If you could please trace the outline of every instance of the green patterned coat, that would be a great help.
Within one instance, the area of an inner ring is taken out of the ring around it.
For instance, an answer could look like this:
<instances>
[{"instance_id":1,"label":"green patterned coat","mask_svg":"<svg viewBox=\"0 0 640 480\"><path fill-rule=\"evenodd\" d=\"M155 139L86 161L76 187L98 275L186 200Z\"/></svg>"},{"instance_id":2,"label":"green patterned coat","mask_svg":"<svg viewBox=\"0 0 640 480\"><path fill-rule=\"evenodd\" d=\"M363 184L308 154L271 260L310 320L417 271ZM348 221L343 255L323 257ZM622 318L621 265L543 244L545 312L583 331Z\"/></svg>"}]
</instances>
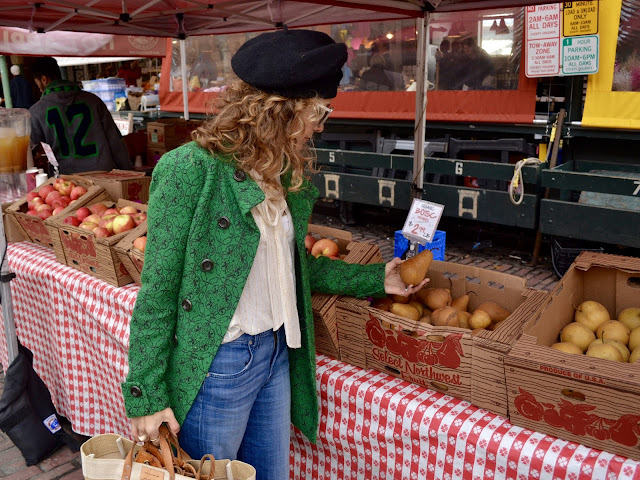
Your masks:
<instances>
[{"instance_id":1,"label":"green patterned coat","mask_svg":"<svg viewBox=\"0 0 640 480\"><path fill-rule=\"evenodd\" d=\"M179 423L183 422L196 396L228 327L249 274L259 241L259 232L250 210L265 199L263 192L249 176L234 167L233 163L215 158L193 142L165 154L154 170L148 212L148 235L142 281L130 325L129 374L122 387L127 416L132 417L147 415L171 406ZM287 200L295 229L297 302L301 328L302 348L289 350L292 393L292 421L312 442L316 439L318 412L315 382L315 352L311 298L311 291L359 296L384 296L384 265L352 265L322 257L317 259L306 255L304 243L308 223L318 191L307 181L301 191L288 194Z\"/></svg>"}]
</instances>

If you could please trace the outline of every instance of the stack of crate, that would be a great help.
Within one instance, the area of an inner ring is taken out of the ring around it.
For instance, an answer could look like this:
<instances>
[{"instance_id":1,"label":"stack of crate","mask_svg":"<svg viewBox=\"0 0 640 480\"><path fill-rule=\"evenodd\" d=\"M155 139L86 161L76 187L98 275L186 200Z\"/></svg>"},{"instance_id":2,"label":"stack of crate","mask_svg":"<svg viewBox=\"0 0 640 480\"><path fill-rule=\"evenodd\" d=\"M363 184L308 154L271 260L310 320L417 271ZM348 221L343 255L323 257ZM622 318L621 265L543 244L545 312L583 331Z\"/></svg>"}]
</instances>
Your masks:
<instances>
[{"instance_id":1,"label":"stack of crate","mask_svg":"<svg viewBox=\"0 0 640 480\"><path fill-rule=\"evenodd\" d=\"M186 120L174 118L168 119L160 119L154 122L147 123L147 164L153 166L157 163L161 156L168 151L188 142L192 131L200 125L199 121Z\"/></svg>"}]
</instances>

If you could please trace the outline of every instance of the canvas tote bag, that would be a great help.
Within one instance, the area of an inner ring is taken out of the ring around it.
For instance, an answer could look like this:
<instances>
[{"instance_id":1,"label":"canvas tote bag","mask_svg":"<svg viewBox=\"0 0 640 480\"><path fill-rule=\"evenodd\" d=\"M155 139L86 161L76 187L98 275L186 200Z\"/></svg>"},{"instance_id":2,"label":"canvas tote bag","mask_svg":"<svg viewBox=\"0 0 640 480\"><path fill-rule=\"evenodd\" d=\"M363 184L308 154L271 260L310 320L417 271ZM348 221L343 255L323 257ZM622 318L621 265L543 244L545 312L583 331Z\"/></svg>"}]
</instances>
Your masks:
<instances>
[{"instance_id":1,"label":"canvas tote bag","mask_svg":"<svg viewBox=\"0 0 640 480\"><path fill-rule=\"evenodd\" d=\"M234 480L256 480L256 471L251 465L235 460L213 460L213 456L209 455L203 457L202 461L190 459L179 447L176 439L175 444L167 445L166 437L160 435L160 452L155 452L153 444L145 441L145 445L137 444L117 434L102 434L94 437L85 442L81 447L81 457L83 474L86 480L193 480L193 476L187 476L159 467L153 465L158 463L152 457L156 456L165 457L165 464L171 464L172 451L175 457L186 456L173 463L184 462L183 470L190 470L199 474L196 478L203 480L232 480L227 475L227 465L228 463ZM140 459L146 459L148 463L139 463L134 460L139 454ZM211 477L211 469L214 465L214 473ZM150 451L158 455L150 455Z\"/></svg>"}]
</instances>

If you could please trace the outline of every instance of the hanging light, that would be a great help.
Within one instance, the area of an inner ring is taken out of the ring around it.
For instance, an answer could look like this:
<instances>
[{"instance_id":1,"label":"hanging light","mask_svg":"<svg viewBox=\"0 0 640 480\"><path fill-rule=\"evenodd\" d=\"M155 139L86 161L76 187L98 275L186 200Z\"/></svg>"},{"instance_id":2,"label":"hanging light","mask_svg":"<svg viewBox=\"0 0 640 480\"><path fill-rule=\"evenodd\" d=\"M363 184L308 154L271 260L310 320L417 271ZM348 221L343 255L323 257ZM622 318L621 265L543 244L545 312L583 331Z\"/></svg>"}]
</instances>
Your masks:
<instances>
[{"instance_id":1,"label":"hanging light","mask_svg":"<svg viewBox=\"0 0 640 480\"><path fill-rule=\"evenodd\" d=\"M497 31L498 27L497 21L494 19L492 24L490 28L490 31Z\"/></svg>"},{"instance_id":2,"label":"hanging light","mask_svg":"<svg viewBox=\"0 0 640 480\"><path fill-rule=\"evenodd\" d=\"M394 36L392 33L387 33L386 36L387 39L391 40Z\"/></svg>"},{"instance_id":3,"label":"hanging light","mask_svg":"<svg viewBox=\"0 0 640 480\"><path fill-rule=\"evenodd\" d=\"M496 32L496 34L509 34L510 32L506 24L504 19L501 19L497 29Z\"/></svg>"},{"instance_id":4,"label":"hanging light","mask_svg":"<svg viewBox=\"0 0 640 480\"><path fill-rule=\"evenodd\" d=\"M458 28L457 23L453 22L451 26L448 33L448 36L452 37L456 37L460 36L460 31Z\"/></svg>"}]
</instances>

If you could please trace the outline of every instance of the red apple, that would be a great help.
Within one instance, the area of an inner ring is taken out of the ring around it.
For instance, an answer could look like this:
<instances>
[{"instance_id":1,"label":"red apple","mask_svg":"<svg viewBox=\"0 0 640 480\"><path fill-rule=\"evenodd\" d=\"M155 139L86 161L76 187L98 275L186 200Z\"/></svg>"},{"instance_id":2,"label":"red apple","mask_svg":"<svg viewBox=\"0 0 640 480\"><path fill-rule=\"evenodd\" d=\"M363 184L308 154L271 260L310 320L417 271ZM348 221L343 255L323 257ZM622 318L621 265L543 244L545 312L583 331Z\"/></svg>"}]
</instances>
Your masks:
<instances>
[{"instance_id":1,"label":"red apple","mask_svg":"<svg viewBox=\"0 0 640 480\"><path fill-rule=\"evenodd\" d=\"M311 250L313 246L316 242L317 240L312 235L308 234L307 234L305 238L305 247L307 251L307 253L311 253Z\"/></svg>"},{"instance_id":2,"label":"red apple","mask_svg":"<svg viewBox=\"0 0 640 480\"><path fill-rule=\"evenodd\" d=\"M53 183L53 186L56 190L60 187L58 186L66 180L62 178L61 178L56 178Z\"/></svg>"},{"instance_id":3,"label":"red apple","mask_svg":"<svg viewBox=\"0 0 640 480\"><path fill-rule=\"evenodd\" d=\"M69 181L65 181L61 183L60 183L58 187L58 190L60 194L67 196L69 196L75 185L73 182Z\"/></svg>"},{"instance_id":4,"label":"red apple","mask_svg":"<svg viewBox=\"0 0 640 480\"><path fill-rule=\"evenodd\" d=\"M119 210L115 207L111 207L113 208L110 208L101 213L100 214L101 217L104 218L111 215L116 216L120 214Z\"/></svg>"},{"instance_id":5,"label":"red apple","mask_svg":"<svg viewBox=\"0 0 640 480\"><path fill-rule=\"evenodd\" d=\"M37 211L33 209L29 209L27 212L28 215L37 216Z\"/></svg>"},{"instance_id":6,"label":"red apple","mask_svg":"<svg viewBox=\"0 0 640 480\"><path fill-rule=\"evenodd\" d=\"M63 203L66 207L67 206L71 203L71 200L69 196L60 195L59 201Z\"/></svg>"},{"instance_id":7,"label":"red apple","mask_svg":"<svg viewBox=\"0 0 640 480\"><path fill-rule=\"evenodd\" d=\"M111 233L113 233L113 218L115 218L115 215L110 215L102 218L100 222L99 221L99 226L106 229Z\"/></svg>"},{"instance_id":8,"label":"red apple","mask_svg":"<svg viewBox=\"0 0 640 480\"><path fill-rule=\"evenodd\" d=\"M61 198L63 196L57 191L52 191L47 195L45 199L45 203L52 205L52 202L57 199Z\"/></svg>"},{"instance_id":9,"label":"red apple","mask_svg":"<svg viewBox=\"0 0 640 480\"><path fill-rule=\"evenodd\" d=\"M95 223L91 222L82 222L79 226L79 228L86 229L84 230L92 231L99 226Z\"/></svg>"},{"instance_id":10,"label":"red apple","mask_svg":"<svg viewBox=\"0 0 640 480\"><path fill-rule=\"evenodd\" d=\"M136 207L132 206L125 206L121 208L119 213L122 215L127 214L129 215L138 213L138 209Z\"/></svg>"},{"instance_id":11,"label":"red apple","mask_svg":"<svg viewBox=\"0 0 640 480\"><path fill-rule=\"evenodd\" d=\"M48 194L56 190L52 185L43 185L38 192L39 196L44 200L45 200Z\"/></svg>"},{"instance_id":12,"label":"red apple","mask_svg":"<svg viewBox=\"0 0 640 480\"><path fill-rule=\"evenodd\" d=\"M82 221L85 222L91 222L96 224L97 226L102 218L99 215L95 214L91 214L83 219Z\"/></svg>"},{"instance_id":13,"label":"red apple","mask_svg":"<svg viewBox=\"0 0 640 480\"><path fill-rule=\"evenodd\" d=\"M76 216L69 216L64 219L64 223L70 225L75 226L79 226L81 222Z\"/></svg>"},{"instance_id":14,"label":"red apple","mask_svg":"<svg viewBox=\"0 0 640 480\"><path fill-rule=\"evenodd\" d=\"M52 213L52 215L57 215L63 211L65 207L63 206L59 206L55 207Z\"/></svg>"},{"instance_id":15,"label":"red apple","mask_svg":"<svg viewBox=\"0 0 640 480\"><path fill-rule=\"evenodd\" d=\"M45 204L40 204L42 205L39 205L34 209L38 212L46 210L51 211L49 212L53 211L53 207L49 205Z\"/></svg>"},{"instance_id":16,"label":"red apple","mask_svg":"<svg viewBox=\"0 0 640 480\"><path fill-rule=\"evenodd\" d=\"M87 189L85 187L81 186L75 186L71 191L69 195L71 199L71 200L75 200L80 197L86 193L87 193Z\"/></svg>"},{"instance_id":17,"label":"red apple","mask_svg":"<svg viewBox=\"0 0 640 480\"><path fill-rule=\"evenodd\" d=\"M40 197L38 193L39 192L31 191L27 194L27 198L28 202L32 202L35 198L40 198Z\"/></svg>"},{"instance_id":18,"label":"red apple","mask_svg":"<svg viewBox=\"0 0 640 480\"><path fill-rule=\"evenodd\" d=\"M145 221L146 221L147 217L147 214L143 212L138 213L131 216L134 220L136 224L136 226L139 225Z\"/></svg>"},{"instance_id":19,"label":"red apple","mask_svg":"<svg viewBox=\"0 0 640 480\"><path fill-rule=\"evenodd\" d=\"M112 235L112 233L110 232L105 228L99 226L93 229L93 231L94 235L98 238L104 238L108 237Z\"/></svg>"},{"instance_id":20,"label":"red apple","mask_svg":"<svg viewBox=\"0 0 640 480\"><path fill-rule=\"evenodd\" d=\"M102 203L98 203L88 207L91 212L91 213L100 215L103 212L109 208L110 207L108 207Z\"/></svg>"},{"instance_id":21,"label":"red apple","mask_svg":"<svg viewBox=\"0 0 640 480\"><path fill-rule=\"evenodd\" d=\"M311 253L314 257L325 256L329 257L332 256L339 256L339 249L337 244L333 240L326 238L322 238L315 243L312 248Z\"/></svg>"},{"instance_id":22,"label":"red apple","mask_svg":"<svg viewBox=\"0 0 640 480\"><path fill-rule=\"evenodd\" d=\"M122 233L132 229L136 226L135 222L130 215L117 215L113 220L113 228L114 234Z\"/></svg>"},{"instance_id":23,"label":"red apple","mask_svg":"<svg viewBox=\"0 0 640 480\"><path fill-rule=\"evenodd\" d=\"M30 209L34 209L39 205L45 204L44 199L40 198L42 197L39 197L35 198L31 201L28 202L28 208Z\"/></svg>"},{"instance_id":24,"label":"red apple","mask_svg":"<svg viewBox=\"0 0 640 480\"><path fill-rule=\"evenodd\" d=\"M147 241L147 237L146 236L142 236L137 238L136 238L133 243L133 247L143 252L145 251Z\"/></svg>"},{"instance_id":25,"label":"red apple","mask_svg":"<svg viewBox=\"0 0 640 480\"><path fill-rule=\"evenodd\" d=\"M37 212L37 216L43 220L52 216L52 211L50 210L42 210Z\"/></svg>"},{"instance_id":26,"label":"red apple","mask_svg":"<svg viewBox=\"0 0 640 480\"><path fill-rule=\"evenodd\" d=\"M91 215L91 211L86 207L81 207L76 211L76 215L79 220L82 221L88 216Z\"/></svg>"}]
</instances>

